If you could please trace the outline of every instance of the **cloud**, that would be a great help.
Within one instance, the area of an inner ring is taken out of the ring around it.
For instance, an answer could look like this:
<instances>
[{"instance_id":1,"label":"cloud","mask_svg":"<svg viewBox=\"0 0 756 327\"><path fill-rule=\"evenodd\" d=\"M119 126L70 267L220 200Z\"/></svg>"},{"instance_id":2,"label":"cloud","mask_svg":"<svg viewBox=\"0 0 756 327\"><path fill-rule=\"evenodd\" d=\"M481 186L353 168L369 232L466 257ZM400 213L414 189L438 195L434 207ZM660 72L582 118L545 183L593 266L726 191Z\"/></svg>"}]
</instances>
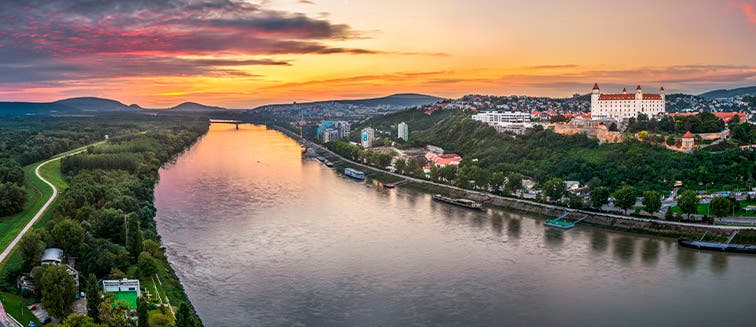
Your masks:
<instances>
[{"instance_id":1,"label":"cloud","mask_svg":"<svg viewBox=\"0 0 756 327\"><path fill-rule=\"evenodd\" d=\"M740 10L749 22L756 25L756 1L751 0L751 1L747 0L741 1L731 0L728 2L728 6Z\"/></svg>"},{"instance_id":2,"label":"cloud","mask_svg":"<svg viewBox=\"0 0 756 327\"><path fill-rule=\"evenodd\" d=\"M32 81L112 77L121 72L126 76L153 76L187 74L247 76L242 71L228 69L223 66L286 65L290 63L273 59L269 56L307 54L329 55L334 54L369 55L386 53L379 50L334 46L334 42L365 37L347 25L333 23L327 19L269 9L260 5L237 0L98 1L80 0L60 1L26 0L4 0L0 5L0 80ZM209 60L181 59L189 56L234 57L252 58L235 62L222 59Z\"/></svg>"}]
</instances>

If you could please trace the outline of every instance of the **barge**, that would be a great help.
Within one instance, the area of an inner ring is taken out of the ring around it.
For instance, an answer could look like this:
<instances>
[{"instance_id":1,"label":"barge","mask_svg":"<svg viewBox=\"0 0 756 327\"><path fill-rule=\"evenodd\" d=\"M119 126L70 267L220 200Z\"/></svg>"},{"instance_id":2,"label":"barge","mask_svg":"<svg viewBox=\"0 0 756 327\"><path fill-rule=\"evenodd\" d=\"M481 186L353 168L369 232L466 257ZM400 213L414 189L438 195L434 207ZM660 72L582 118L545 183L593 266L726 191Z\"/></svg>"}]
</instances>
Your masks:
<instances>
[{"instance_id":1,"label":"barge","mask_svg":"<svg viewBox=\"0 0 756 327\"><path fill-rule=\"evenodd\" d=\"M365 179L365 173L362 171L357 170L352 168L345 168L344 173L345 175L355 179L357 180L361 180L361 181Z\"/></svg>"},{"instance_id":2,"label":"barge","mask_svg":"<svg viewBox=\"0 0 756 327\"><path fill-rule=\"evenodd\" d=\"M756 254L756 245L737 244L733 244L718 242L712 242L693 240L684 238L677 241L680 246L702 250L739 253Z\"/></svg>"},{"instance_id":3,"label":"barge","mask_svg":"<svg viewBox=\"0 0 756 327\"><path fill-rule=\"evenodd\" d=\"M467 199L461 198L453 198L445 196L439 194L435 194L431 197L436 201L443 202L472 209L481 210L484 208L482 203L475 201Z\"/></svg>"}]
</instances>

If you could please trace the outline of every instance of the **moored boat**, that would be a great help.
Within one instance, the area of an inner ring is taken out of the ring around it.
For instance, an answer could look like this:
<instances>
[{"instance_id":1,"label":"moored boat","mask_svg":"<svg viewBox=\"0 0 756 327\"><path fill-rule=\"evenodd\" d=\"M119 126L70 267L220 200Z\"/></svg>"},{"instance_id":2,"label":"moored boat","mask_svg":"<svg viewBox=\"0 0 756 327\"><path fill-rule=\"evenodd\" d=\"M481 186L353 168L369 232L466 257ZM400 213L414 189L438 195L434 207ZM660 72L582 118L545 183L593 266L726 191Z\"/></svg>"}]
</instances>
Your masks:
<instances>
[{"instance_id":1,"label":"moored boat","mask_svg":"<svg viewBox=\"0 0 756 327\"><path fill-rule=\"evenodd\" d=\"M467 199L461 198L453 198L441 195L442 194L435 194L431 197L436 201L448 203L468 208L473 209L481 210L484 208L482 203L475 201Z\"/></svg>"},{"instance_id":2,"label":"moored boat","mask_svg":"<svg viewBox=\"0 0 756 327\"><path fill-rule=\"evenodd\" d=\"M549 219L544 222L545 227L546 226L553 227L567 230L572 228L575 227L575 224L571 222L557 219Z\"/></svg>"},{"instance_id":3,"label":"moored boat","mask_svg":"<svg viewBox=\"0 0 756 327\"><path fill-rule=\"evenodd\" d=\"M713 242L699 241L683 238L678 240L678 244L684 247L692 248L701 250L705 250L726 252L741 253L756 254L756 245L738 244L730 244L719 242Z\"/></svg>"},{"instance_id":4,"label":"moored boat","mask_svg":"<svg viewBox=\"0 0 756 327\"><path fill-rule=\"evenodd\" d=\"M351 168L345 168L344 173L346 175L352 178L359 180L364 180L365 178L365 173L361 171Z\"/></svg>"},{"instance_id":5,"label":"moored boat","mask_svg":"<svg viewBox=\"0 0 756 327\"><path fill-rule=\"evenodd\" d=\"M389 188L395 188L396 186L396 184L394 183L388 183L384 184L384 187Z\"/></svg>"},{"instance_id":6,"label":"moored boat","mask_svg":"<svg viewBox=\"0 0 756 327\"><path fill-rule=\"evenodd\" d=\"M325 165L328 167L332 167L334 166L332 162L326 159L325 161Z\"/></svg>"}]
</instances>

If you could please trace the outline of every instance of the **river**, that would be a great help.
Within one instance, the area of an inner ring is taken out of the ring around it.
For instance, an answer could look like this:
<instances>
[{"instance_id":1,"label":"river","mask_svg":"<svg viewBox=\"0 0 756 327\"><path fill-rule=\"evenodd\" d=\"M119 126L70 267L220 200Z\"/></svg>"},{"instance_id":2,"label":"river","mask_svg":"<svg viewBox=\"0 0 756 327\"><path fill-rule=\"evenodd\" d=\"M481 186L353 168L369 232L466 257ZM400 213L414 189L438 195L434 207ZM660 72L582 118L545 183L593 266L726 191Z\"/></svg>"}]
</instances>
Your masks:
<instances>
[{"instance_id":1,"label":"river","mask_svg":"<svg viewBox=\"0 0 756 327\"><path fill-rule=\"evenodd\" d=\"M158 229L170 259L190 298L206 326L470 326L493 325L528 326L592 326L705 325L752 326L756 320L756 282L756 257L697 251L678 247L674 239L624 233L581 225L567 232L545 228L541 217L495 209L478 212L431 201L430 195L407 189L384 189L368 182L355 182L311 159L302 159L299 144L284 135L263 126L212 124L209 133L171 165L162 169L155 193Z\"/></svg>"}]
</instances>

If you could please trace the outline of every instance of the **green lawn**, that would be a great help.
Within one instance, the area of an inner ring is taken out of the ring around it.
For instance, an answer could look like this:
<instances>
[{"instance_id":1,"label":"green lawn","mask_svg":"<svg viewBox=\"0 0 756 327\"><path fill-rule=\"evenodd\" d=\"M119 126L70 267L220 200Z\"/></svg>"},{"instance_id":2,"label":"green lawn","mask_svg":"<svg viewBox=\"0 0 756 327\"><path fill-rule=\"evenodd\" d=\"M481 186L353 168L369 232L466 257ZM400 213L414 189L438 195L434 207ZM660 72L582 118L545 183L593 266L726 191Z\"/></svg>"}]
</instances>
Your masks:
<instances>
[{"instance_id":1,"label":"green lawn","mask_svg":"<svg viewBox=\"0 0 756 327\"><path fill-rule=\"evenodd\" d=\"M709 204L699 203L697 208L698 214L705 215L710 215L709 208ZM742 217L752 217L756 218L755 213L749 213L742 210L735 212L735 216ZM741 201L741 208L744 208L749 205L756 205L756 201ZM669 209L674 213L681 212L679 206L675 206Z\"/></svg>"},{"instance_id":2,"label":"green lawn","mask_svg":"<svg viewBox=\"0 0 756 327\"><path fill-rule=\"evenodd\" d=\"M32 304L28 299L24 299L12 293L0 292L0 299L6 312L12 316L16 319L22 324L27 325L29 321L33 321L39 326L41 326L40 322L37 319L27 308L27 306Z\"/></svg>"},{"instance_id":3,"label":"green lawn","mask_svg":"<svg viewBox=\"0 0 756 327\"><path fill-rule=\"evenodd\" d=\"M8 244L15 238L18 233L34 215L44 204L52 194L52 189L46 184L36 177L34 170L40 163L35 164L24 167L25 175L25 184L27 192L27 202L23 211L17 214L0 218L0 252L5 249ZM46 165L42 168L47 168Z\"/></svg>"}]
</instances>

